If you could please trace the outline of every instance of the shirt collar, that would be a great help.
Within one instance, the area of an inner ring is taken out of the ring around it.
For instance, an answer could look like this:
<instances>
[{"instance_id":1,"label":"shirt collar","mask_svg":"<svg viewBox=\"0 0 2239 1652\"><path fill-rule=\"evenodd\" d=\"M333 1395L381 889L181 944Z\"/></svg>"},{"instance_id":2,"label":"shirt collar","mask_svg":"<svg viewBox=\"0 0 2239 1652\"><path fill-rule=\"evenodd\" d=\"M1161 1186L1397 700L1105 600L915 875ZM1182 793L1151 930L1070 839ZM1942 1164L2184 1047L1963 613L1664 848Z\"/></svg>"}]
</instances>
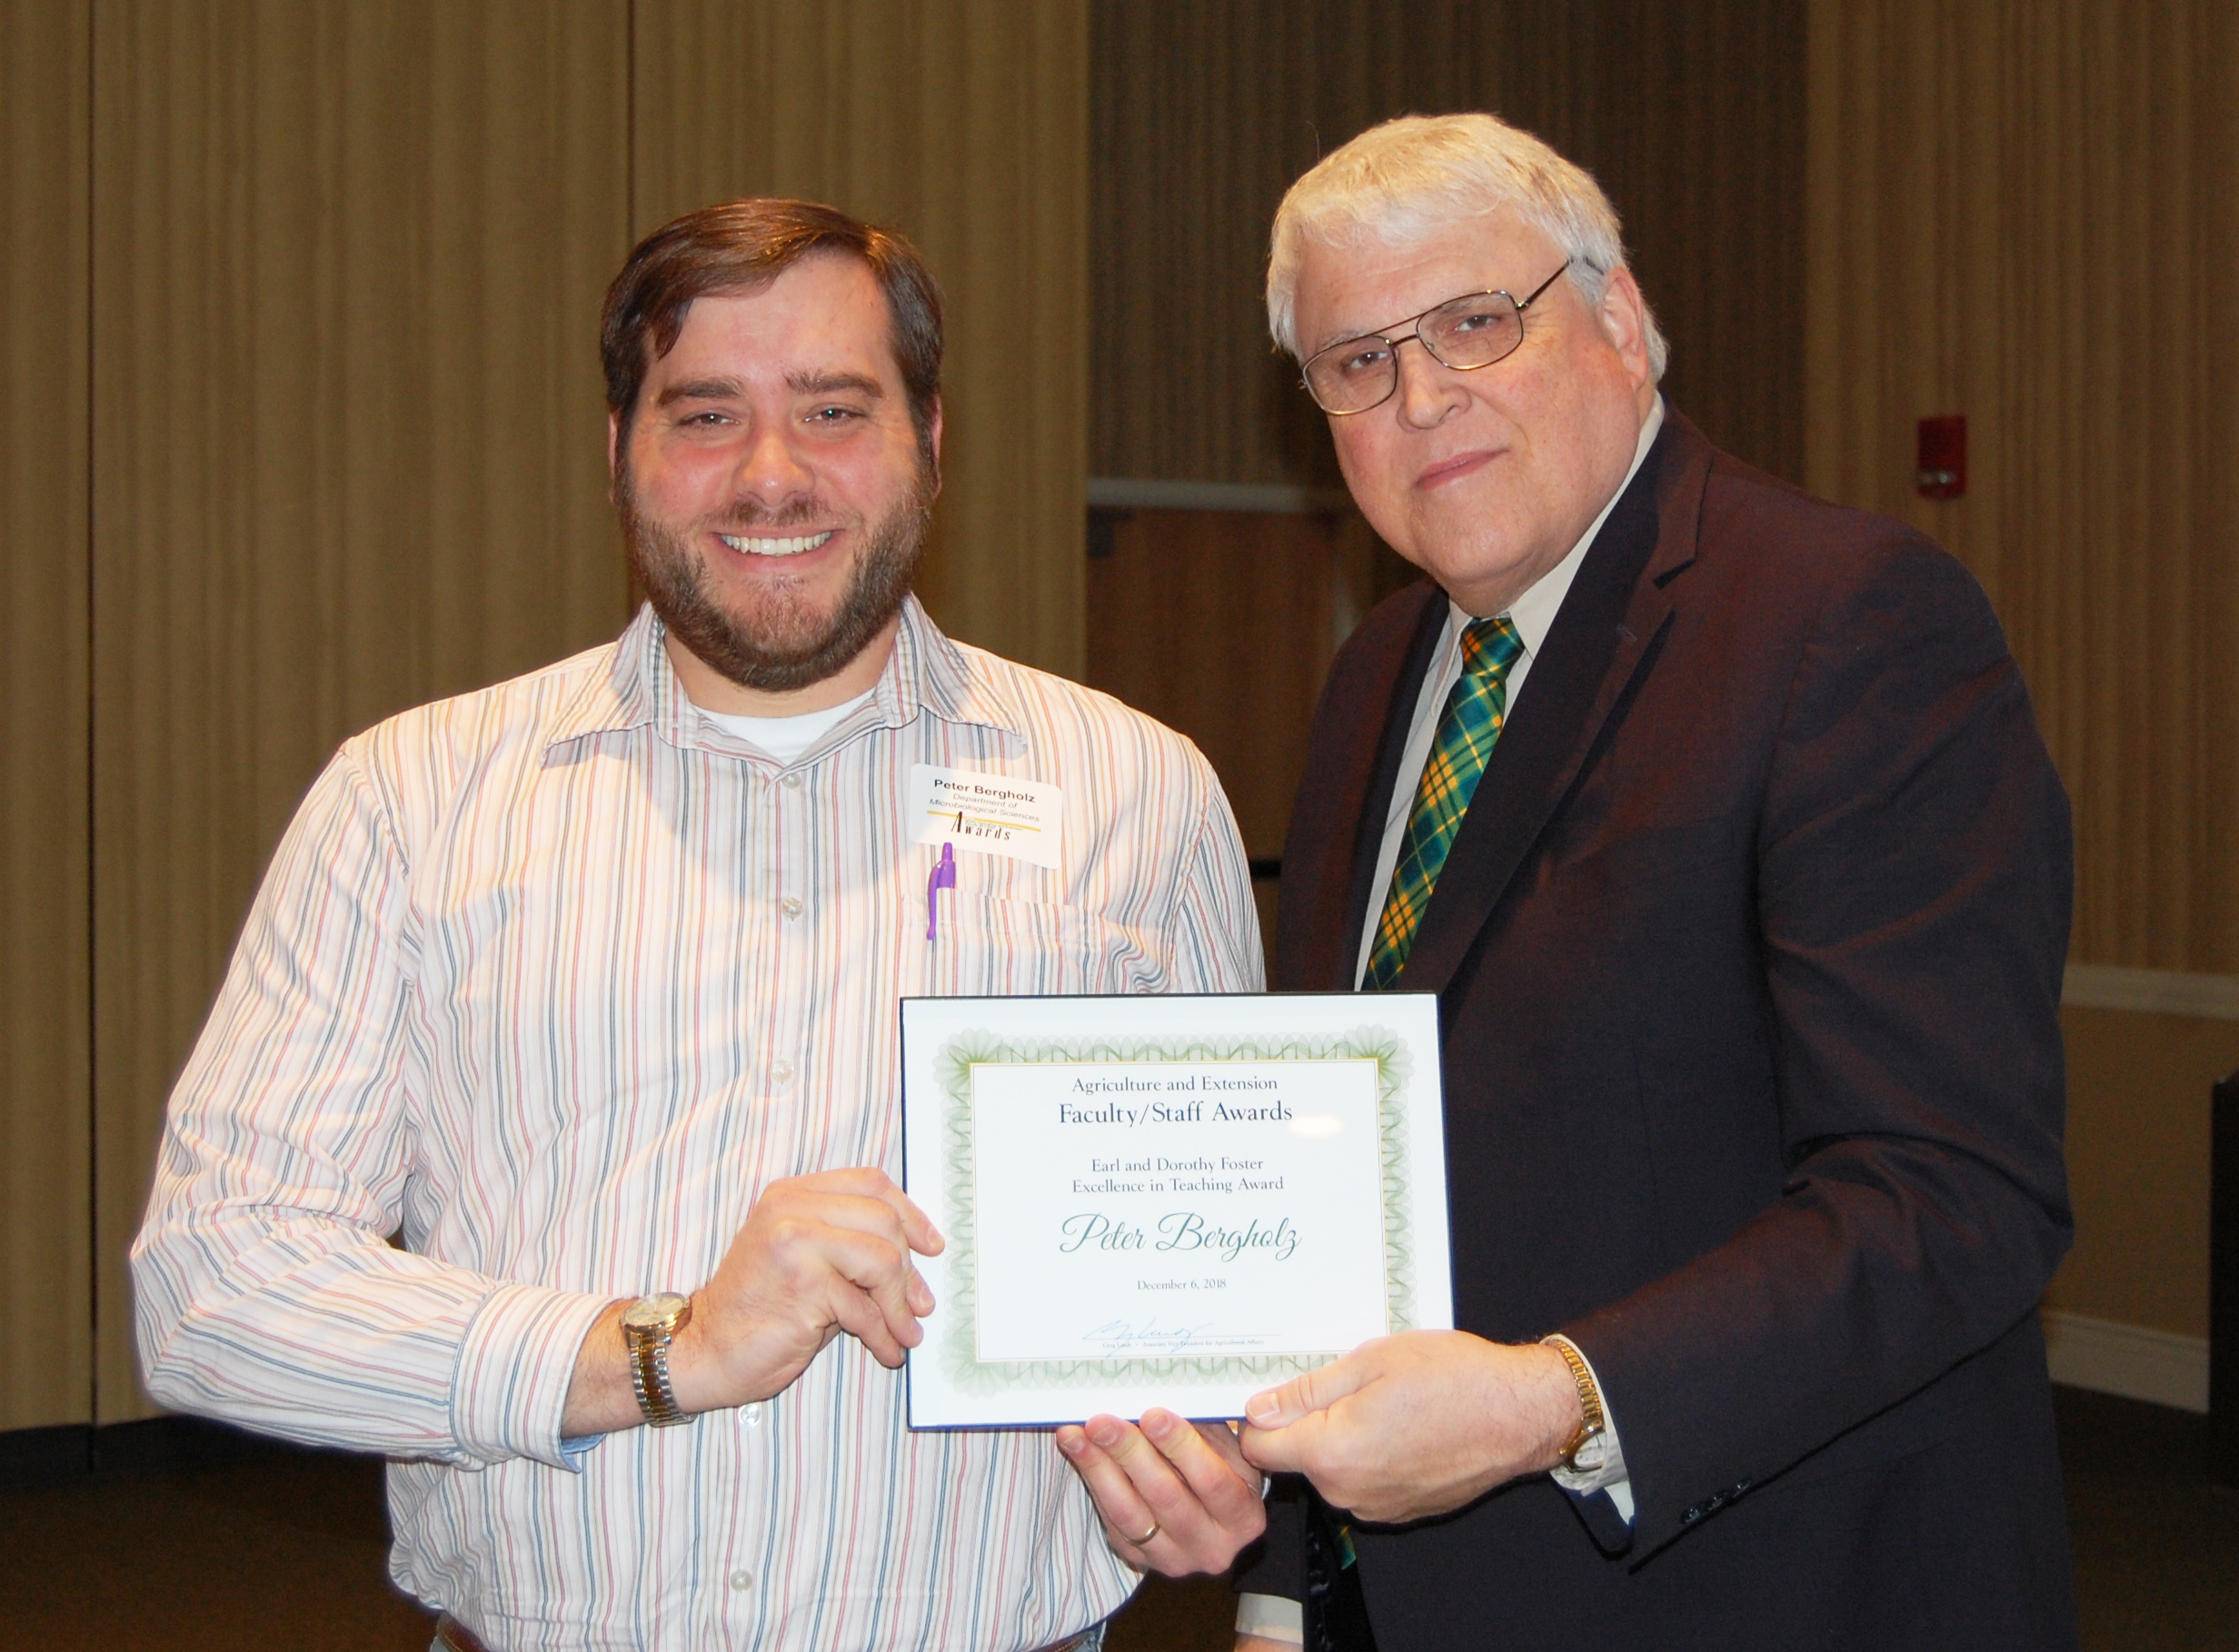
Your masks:
<instances>
[{"instance_id":1,"label":"shirt collar","mask_svg":"<svg viewBox=\"0 0 2239 1652\"><path fill-rule=\"evenodd\" d=\"M1623 480L1574 546L1558 563L1512 602L1507 612L1527 654L1537 656L1584 558L1608 517L1639 470L1662 427L1666 406L1659 392L1640 430L1632 461ZM1450 601L1450 632L1456 635L1477 618Z\"/></svg>"},{"instance_id":2,"label":"shirt collar","mask_svg":"<svg viewBox=\"0 0 2239 1652\"><path fill-rule=\"evenodd\" d=\"M558 720L547 741L547 749L590 735L650 726L672 746L729 750L740 744L705 722L691 702L666 653L664 626L646 603L614 643L609 670L592 673ZM904 602L893 652L875 687L870 705L847 721L869 727L901 727L914 720L920 710L950 722L981 725L1023 741L1024 719L971 664L963 650L940 632L913 593Z\"/></svg>"}]
</instances>

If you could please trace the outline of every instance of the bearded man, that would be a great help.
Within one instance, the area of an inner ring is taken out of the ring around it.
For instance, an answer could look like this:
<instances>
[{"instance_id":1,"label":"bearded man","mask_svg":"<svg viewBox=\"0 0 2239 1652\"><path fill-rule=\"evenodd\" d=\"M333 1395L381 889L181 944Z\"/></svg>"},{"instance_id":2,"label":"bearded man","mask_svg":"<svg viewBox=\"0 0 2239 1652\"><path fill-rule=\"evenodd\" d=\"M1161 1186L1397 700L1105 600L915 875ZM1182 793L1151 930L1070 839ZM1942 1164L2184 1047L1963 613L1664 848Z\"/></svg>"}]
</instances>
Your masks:
<instances>
[{"instance_id":1,"label":"bearded man","mask_svg":"<svg viewBox=\"0 0 2239 1652\"><path fill-rule=\"evenodd\" d=\"M407 712L347 742L313 789L276 854L207 1026L178 1084L134 1269L143 1366L158 1399L290 1438L388 1455L397 1583L443 1611L451 1647L1090 1647L1136 1579L1046 1434L908 1432L900 1366L933 1303L911 1260L942 1240L901 1190L896 1000L908 994L1233 991L1259 986L1259 939L1241 845L1215 777L1189 742L1104 697L945 639L910 594L939 481L941 334L938 291L907 243L825 206L755 199L691 214L642 242L608 292L602 327L613 496L648 605L616 642L505 684ZM1037 782L1059 792L1060 867L924 842L912 775L928 769ZM1229 1436L1187 1430L1174 1460L1205 1468Z\"/></svg>"}]
</instances>

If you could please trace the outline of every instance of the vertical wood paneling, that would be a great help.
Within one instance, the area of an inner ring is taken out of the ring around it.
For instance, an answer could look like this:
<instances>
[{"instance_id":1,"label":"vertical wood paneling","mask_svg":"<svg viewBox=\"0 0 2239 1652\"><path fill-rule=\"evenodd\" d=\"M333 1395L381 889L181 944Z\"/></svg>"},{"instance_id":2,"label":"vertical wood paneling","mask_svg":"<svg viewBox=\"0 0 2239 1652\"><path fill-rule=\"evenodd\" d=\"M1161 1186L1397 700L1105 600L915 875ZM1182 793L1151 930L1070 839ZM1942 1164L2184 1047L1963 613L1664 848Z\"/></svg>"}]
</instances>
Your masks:
<instances>
[{"instance_id":1,"label":"vertical wood paneling","mask_svg":"<svg viewBox=\"0 0 2239 1652\"><path fill-rule=\"evenodd\" d=\"M1190 736L1220 775L1250 858L1280 858L1293 798L1303 773L1311 715L1331 653L1339 521L1333 517L1143 510L1114 525L1111 554L1090 562L1091 630L1088 682Z\"/></svg>"},{"instance_id":2,"label":"vertical wood paneling","mask_svg":"<svg viewBox=\"0 0 2239 1652\"><path fill-rule=\"evenodd\" d=\"M1511 84L1503 108L1595 173L1621 212L1633 265L1673 346L1666 389L1673 402L1727 450L1783 477L1801 479L1806 100L1804 10L1790 0L1577 0L1547 25L1567 35L1564 79L1544 87L1534 80L1535 51L1516 48L1536 27L1528 6L1498 50Z\"/></svg>"},{"instance_id":3,"label":"vertical wood paneling","mask_svg":"<svg viewBox=\"0 0 2239 1652\"><path fill-rule=\"evenodd\" d=\"M1673 343L1670 396L1729 449L1783 475L1800 475L1805 32L1801 9L1782 0L1252 0L1210 7L1176 0L1096 0L1093 115L1094 337L1091 468L1099 475L1252 483L1330 481L1335 474L1323 426L1267 343L1262 296L1269 221L1284 189L1323 153L1392 114L1485 108L1533 130L1598 175L1624 216L1634 264Z\"/></svg>"},{"instance_id":4,"label":"vertical wood paneling","mask_svg":"<svg viewBox=\"0 0 2239 1652\"><path fill-rule=\"evenodd\" d=\"M248 0L183 7L159 0L96 0L95 31L93 685L99 1421L138 1414L122 1255L140 1216L165 1091L204 1015L255 881L302 790L340 738L393 710L536 665L612 634L622 617L622 572L604 493L602 409L595 351L597 300L627 244L627 15L621 4L511 0L474 5Z\"/></svg>"},{"instance_id":5,"label":"vertical wood paneling","mask_svg":"<svg viewBox=\"0 0 2239 1652\"><path fill-rule=\"evenodd\" d=\"M930 263L947 300L945 485L921 592L939 621L958 635L1028 662L1078 677L1084 662L1082 540L1087 417L1088 252L1086 207L1088 32L1085 0L867 0L811 8L774 0L640 0L635 11L634 228L640 234L699 205L756 193L816 197L910 234Z\"/></svg>"},{"instance_id":6,"label":"vertical wood paneling","mask_svg":"<svg viewBox=\"0 0 2239 1652\"><path fill-rule=\"evenodd\" d=\"M89 1421L92 1389L86 712L89 6L10 0L0 7L0 1429Z\"/></svg>"},{"instance_id":7,"label":"vertical wood paneling","mask_svg":"<svg viewBox=\"0 0 2239 1652\"><path fill-rule=\"evenodd\" d=\"M2003 0L1957 7L1929 0L1821 0L1812 7L1806 473L1816 492L1909 517L1969 562L1992 592L2036 697L2040 717L2074 800L2078 834L2076 960L2206 972L2239 972L2239 424L2231 393L2239 344L2226 321L2239 294L2239 10L2208 0ZM1961 412L1969 418L1971 487L1963 501L1926 503L1911 490L1915 420Z\"/></svg>"}]
</instances>

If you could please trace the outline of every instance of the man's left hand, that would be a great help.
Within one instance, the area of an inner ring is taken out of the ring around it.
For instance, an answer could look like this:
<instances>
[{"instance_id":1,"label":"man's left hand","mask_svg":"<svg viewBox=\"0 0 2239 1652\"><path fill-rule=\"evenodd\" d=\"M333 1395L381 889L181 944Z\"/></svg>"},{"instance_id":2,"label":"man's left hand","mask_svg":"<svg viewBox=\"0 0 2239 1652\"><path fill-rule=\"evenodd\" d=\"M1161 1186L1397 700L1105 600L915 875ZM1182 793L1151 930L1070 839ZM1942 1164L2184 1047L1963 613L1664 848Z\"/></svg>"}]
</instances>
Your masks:
<instances>
[{"instance_id":1,"label":"man's left hand","mask_svg":"<svg viewBox=\"0 0 2239 1652\"><path fill-rule=\"evenodd\" d=\"M1370 1523L1395 1523L1428 1518L1459 1508L1510 1479L1552 1468L1583 1414L1567 1362L1551 1347L1500 1344L1458 1331L1417 1331L1370 1340L1342 1358L1249 1400L1241 1444L1246 1458L1264 1470L1303 1472L1328 1503Z\"/></svg>"},{"instance_id":2,"label":"man's left hand","mask_svg":"<svg viewBox=\"0 0 2239 1652\"><path fill-rule=\"evenodd\" d=\"M1057 1444L1092 1493L1113 1551L1133 1567L1176 1577L1224 1571L1240 1549L1259 1536L1266 1526L1260 1476L1244 1460L1235 1437L1225 1424L1192 1424L1171 1412L1154 1408L1145 1412L1139 1428L1104 1414L1057 1429Z\"/></svg>"}]
</instances>

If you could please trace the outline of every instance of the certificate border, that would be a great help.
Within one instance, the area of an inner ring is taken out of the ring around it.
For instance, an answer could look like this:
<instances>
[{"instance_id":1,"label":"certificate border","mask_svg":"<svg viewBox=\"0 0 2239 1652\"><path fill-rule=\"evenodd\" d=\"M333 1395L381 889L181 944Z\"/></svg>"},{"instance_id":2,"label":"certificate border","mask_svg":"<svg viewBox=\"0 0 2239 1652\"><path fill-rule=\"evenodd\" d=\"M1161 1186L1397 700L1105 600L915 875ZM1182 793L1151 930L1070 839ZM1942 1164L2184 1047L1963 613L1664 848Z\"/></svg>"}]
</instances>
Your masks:
<instances>
[{"instance_id":1,"label":"certificate border","mask_svg":"<svg viewBox=\"0 0 2239 1652\"><path fill-rule=\"evenodd\" d=\"M1023 1386L1059 1389L1177 1378L1197 1385L1229 1380L1279 1380L1317 1368L1343 1349L1312 1354L1131 1359L987 1361L977 1357L975 1148L972 1122L972 1069L978 1065L1367 1060L1376 1062L1383 1199L1387 1326L1393 1332L1413 1329L1415 1280L1404 1097L1414 1066L1405 1040L1388 1028L1363 1025L1340 1037L1170 1043L1156 1039L1103 1039L1017 1041L980 1030L952 1034L934 1056L934 1070L945 1100L942 1115L950 1289L954 1313L940 1345L942 1371L956 1390L977 1397Z\"/></svg>"}]
</instances>

